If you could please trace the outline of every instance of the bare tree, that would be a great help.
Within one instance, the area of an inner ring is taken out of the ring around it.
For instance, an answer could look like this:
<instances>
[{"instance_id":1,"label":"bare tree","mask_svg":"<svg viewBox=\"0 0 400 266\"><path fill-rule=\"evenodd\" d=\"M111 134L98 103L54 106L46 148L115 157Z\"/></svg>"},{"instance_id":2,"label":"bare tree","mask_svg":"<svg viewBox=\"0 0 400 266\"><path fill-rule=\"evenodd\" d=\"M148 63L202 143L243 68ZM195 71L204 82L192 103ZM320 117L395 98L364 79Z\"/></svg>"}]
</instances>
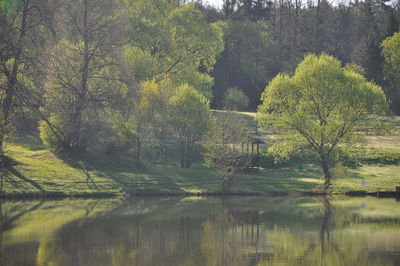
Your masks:
<instances>
[{"instance_id":1,"label":"bare tree","mask_svg":"<svg viewBox=\"0 0 400 266\"><path fill-rule=\"evenodd\" d=\"M124 17L120 7L115 1L105 0L75 0L71 1L65 1L63 6L58 13L58 21L57 28L60 33L58 41L49 53L47 82L46 83L46 110L48 116L57 116L59 132L62 137L62 148L66 150L73 149L84 149L88 138L89 123L94 121L104 107L114 102L126 89L124 81L117 62L119 48L124 42L125 33L122 21Z\"/></svg>"}]
</instances>

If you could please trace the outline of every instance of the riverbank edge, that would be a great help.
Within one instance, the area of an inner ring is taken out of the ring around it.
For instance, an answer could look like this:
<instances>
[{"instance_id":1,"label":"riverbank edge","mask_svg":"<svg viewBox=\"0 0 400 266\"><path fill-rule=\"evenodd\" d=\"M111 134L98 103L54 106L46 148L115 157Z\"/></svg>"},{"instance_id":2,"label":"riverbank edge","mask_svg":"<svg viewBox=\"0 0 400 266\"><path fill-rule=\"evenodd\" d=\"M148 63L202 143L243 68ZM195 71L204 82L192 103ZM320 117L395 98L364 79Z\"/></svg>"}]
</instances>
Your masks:
<instances>
[{"instance_id":1,"label":"riverbank edge","mask_svg":"<svg viewBox=\"0 0 400 266\"><path fill-rule=\"evenodd\" d=\"M216 196L220 197L233 196L312 196L332 196L337 195L357 197L363 197L370 196L380 198L400 198L400 193L395 191L378 191L374 192L362 191L349 191L341 193L326 193L313 191L297 192L299 191L265 192L267 193L259 192L242 192L238 191L236 192L203 192L193 193L189 192L179 193L148 192L138 193L128 193L106 192L90 192L69 194L61 192L35 193L20 193L16 194L8 193L4 193L0 194L0 199L4 199L8 200L13 199L60 199L75 198L86 199L119 198L142 197L170 197L174 196L185 197L211 197Z\"/></svg>"}]
</instances>

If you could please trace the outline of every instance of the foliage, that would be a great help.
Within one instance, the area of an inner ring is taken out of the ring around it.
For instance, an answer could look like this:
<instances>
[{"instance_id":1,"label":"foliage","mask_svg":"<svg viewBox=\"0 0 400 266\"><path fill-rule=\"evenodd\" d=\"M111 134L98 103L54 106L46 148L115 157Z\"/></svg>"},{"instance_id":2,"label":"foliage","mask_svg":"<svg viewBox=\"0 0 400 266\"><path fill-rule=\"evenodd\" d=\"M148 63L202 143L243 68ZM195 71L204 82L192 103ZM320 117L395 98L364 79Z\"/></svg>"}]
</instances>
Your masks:
<instances>
[{"instance_id":1,"label":"foliage","mask_svg":"<svg viewBox=\"0 0 400 266\"><path fill-rule=\"evenodd\" d=\"M30 106L35 101L35 97L37 93L38 78L42 78L41 71L38 63L40 54L43 50L45 40L48 38L48 28L53 17L52 1L41 1L37 0L25 1L16 1L2 0L0 3L0 34L2 37L0 41L0 104L1 108L0 117L0 154L3 155L4 151L3 149L4 139L13 125L10 125L12 116L15 109L20 111L23 107L17 105Z\"/></svg>"},{"instance_id":2,"label":"foliage","mask_svg":"<svg viewBox=\"0 0 400 266\"><path fill-rule=\"evenodd\" d=\"M177 87L183 83L187 83L195 88L207 98L211 99L212 78L206 73L211 71L216 60L216 56L223 50L222 32L217 25L207 23L200 11L196 10L193 4L179 4L180 1L152 0L129 1L130 19L130 43L127 49L131 51L129 55L139 81L154 78L158 80L167 78L172 80ZM201 67L205 71L198 71Z\"/></svg>"},{"instance_id":3,"label":"foliage","mask_svg":"<svg viewBox=\"0 0 400 266\"><path fill-rule=\"evenodd\" d=\"M192 87L188 85L179 86L170 100L171 112L170 118L171 124L175 130L179 141L181 158L181 167L186 168L190 167L192 160L193 147L196 141L200 141L207 130L209 126L211 112L209 108L209 103L205 97L203 96Z\"/></svg>"},{"instance_id":4,"label":"foliage","mask_svg":"<svg viewBox=\"0 0 400 266\"><path fill-rule=\"evenodd\" d=\"M224 103L225 107L229 110L242 110L246 109L249 105L249 100L247 96L242 91L237 88L230 88L225 92Z\"/></svg>"},{"instance_id":5,"label":"foliage","mask_svg":"<svg viewBox=\"0 0 400 266\"><path fill-rule=\"evenodd\" d=\"M316 155L324 171L325 179L324 191L330 186L332 178L329 169L334 165L339 146L358 142L361 135L360 130L368 125L368 115L372 113L385 113L387 105L383 90L378 86L369 82L361 75L344 69L338 60L323 53L321 56L309 55L299 64L293 76L280 74L271 81L262 96L262 103L259 107L258 119L263 127L272 127L278 134L280 141L271 148L271 152L286 156L295 150L307 145L310 151Z\"/></svg>"},{"instance_id":6,"label":"foliage","mask_svg":"<svg viewBox=\"0 0 400 266\"><path fill-rule=\"evenodd\" d=\"M141 127L137 131L142 139L142 142L147 141L150 145L150 149L158 150L158 159L162 162L165 158L167 137L169 136L170 126L170 105L169 101L173 94L173 88L171 82L167 80L157 82L153 80L149 80L142 83L141 89L139 91L139 96L137 100L137 104L136 121L137 127Z\"/></svg>"},{"instance_id":7,"label":"foliage","mask_svg":"<svg viewBox=\"0 0 400 266\"><path fill-rule=\"evenodd\" d=\"M251 156L244 151L244 146L248 144L248 135L246 131L245 122L239 115L237 112L226 112L228 113L219 114L214 117L210 128L205 137L203 144L205 148L204 157L205 165L208 167L216 170L222 180L222 190L228 190L233 181L233 177L235 173L246 169L251 165Z\"/></svg>"},{"instance_id":8,"label":"foliage","mask_svg":"<svg viewBox=\"0 0 400 266\"><path fill-rule=\"evenodd\" d=\"M45 121L40 121L39 126L40 137L44 146L48 149L54 151L62 150L62 144L63 146L62 140L59 136L58 138L56 131L60 128L62 128L61 122L59 118L54 115L49 119L49 123Z\"/></svg>"},{"instance_id":9,"label":"foliage","mask_svg":"<svg viewBox=\"0 0 400 266\"><path fill-rule=\"evenodd\" d=\"M362 149L355 150L353 149L348 151L341 156L341 160L343 161L345 165L351 166L364 164L369 165L375 164L382 165L395 165L400 163L400 153L391 151L386 151L381 149L366 148Z\"/></svg>"},{"instance_id":10,"label":"foliage","mask_svg":"<svg viewBox=\"0 0 400 266\"><path fill-rule=\"evenodd\" d=\"M236 87L247 95L250 99L250 106L254 109L259 100L261 92L261 88L265 87L267 79L275 74L273 68L274 64L271 57L275 50L275 44L272 39L271 35L263 30L264 25L260 22L254 22L246 20L231 20L233 21L219 22L220 27L223 29L224 35L225 49L219 58L214 68L213 76L215 79L214 106L222 107L225 94L229 88Z\"/></svg>"},{"instance_id":11,"label":"foliage","mask_svg":"<svg viewBox=\"0 0 400 266\"><path fill-rule=\"evenodd\" d=\"M341 2L333 5L328 1L308 1L290 0L286 1L242 0L224 0L224 8L208 7L204 4L202 10L209 21L222 20L225 25L224 30L225 50L218 59L213 74L215 81L213 108L220 107L226 90L231 87L237 87L245 92L250 99L250 109L255 110L263 90L268 82L279 72L292 72L305 55L309 53L320 54L324 52L337 58L345 64L354 63L361 66L367 79L375 82L382 87L387 87L383 77L383 59L381 55L380 42L399 30L400 22L400 7L397 2L368 0L364 1Z\"/></svg>"},{"instance_id":12,"label":"foliage","mask_svg":"<svg viewBox=\"0 0 400 266\"><path fill-rule=\"evenodd\" d=\"M115 46L119 44L116 27L121 20L115 2L106 0L98 1L91 0L82 2L78 1L69 2L66 9L68 19L63 21L64 25L71 34L70 39L60 39L49 52L47 75L45 85L45 99L44 112L46 116L56 115L62 122L63 146L64 150L76 149L85 149L90 139L94 139L99 132L108 112L109 108L118 109L120 104L126 104L125 97L129 96L126 82L121 79L121 73L113 53ZM75 22L82 19L82 23ZM85 12L77 12L81 9Z\"/></svg>"},{"instance_id":13,"label":"foliage","mask_svg":"<svg viewBox=\"0 0 400 266\"><path fill-rule=\"evenodd\" d=\"M385 65L384 69L385 79L388 83L387 93L395 111L398 113L400 112L400 51L400 32L396 32L393 36L389 37L383 41L381 45L382 47L382 53L385 60Z\"/></svg>"}]
</instances>

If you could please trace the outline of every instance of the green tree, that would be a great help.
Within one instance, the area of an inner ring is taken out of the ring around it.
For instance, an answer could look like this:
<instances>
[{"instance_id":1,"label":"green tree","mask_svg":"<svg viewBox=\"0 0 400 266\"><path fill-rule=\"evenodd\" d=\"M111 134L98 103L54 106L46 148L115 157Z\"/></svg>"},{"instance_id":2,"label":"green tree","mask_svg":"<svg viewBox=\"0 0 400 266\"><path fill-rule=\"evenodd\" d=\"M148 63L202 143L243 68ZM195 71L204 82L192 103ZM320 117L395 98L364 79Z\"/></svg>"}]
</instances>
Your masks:
<instances>
[{"instance_id":1,"label":"green tree","mask_svg":"<svg viewBox=\"0 0 400 266\"><path fill-rule=\"evenodd\" d=\"M172 84L167 80L159 82L152 80L143 82L139 94L137 108L138 112L137 123L141 125L142 131L146 131L146 137L152 142L157 141L158 156L160 161L164 161L165 153L166 149L165 145L168 135L168 131L170 127L169 122L170 108L169 101L173 92Z\"/></svg>"},{"instance_id":2,"label":"green tree","mask_svg":"<svg viewBox=\"0 0 400 266\"><path fill-rule=\"evenodd\" d=\"M45 86L45 111L48 117L55 115L64 127L58 128L48 123L50 127L54 127L54 132L58 131L59 147L64 150L79 149L85 149L88 139L92 138L97 134L96 124L105 113L106 107L111 107L127 93L127 86L121 77L121 73L115 58L116 49L120 44L121 35L118 29L120 19L116 2L107 0L96 1L92 0L78 1L67 1L64 9L60 11L66 17L59 27L67 29L61 40L56 43L49 53L47 75ZM45 121L50 122L47 118Z\"/></svg>"},{"instance_id":3,"label":"green tree","mask_svg":"<svg viewBox=\"0 0 400 266\"><path fill-rule=\"evenodd\" d=\"M194 87L210 100L212 95L211 90L213 79L206 73L211 71L218 55L223 49L222 30L215 24L208 24L200 11L195 9L194 4L179 4L182 1L152 0L129 1L130 19L130 44L125 47L139 81L156 78L156 80L169 79L177 86L186 83Z\"/></svg>"},{"instance_id":4,"label":"green tree","mask_svg":"<svg viewBox=\"0 0 400 266\"><path fill-rule=\"evenodd\" d=\"M342 67L340 61L326 54L320 56L312 55L306 55L304 60L298 65L293 76L280 74L271 81L262 96L262 103L258 109L258 119L263 127L273 127L281 141L270 149L276 154L284 155L307 144L309 149L317 157L323 169L325 181L322 188L325 192L333 182L330 169L334 164L339 147L358 141L362 127L370 126L371 122L368 118L370 114L381 114L387 110L387 104L385 96L381 88L365 79L362 75L349 71Z\"/></svg>"},{"instance_id":5,"label":"green tree","mask_svg":"<svg viewBox=\"0 0 400 266\"><path fill-rule=\"evenodd\" d=\"M400 32L397 32L392 36L384 40L381 45L382 47L382 52L385 62L384 71L385 79L387 82L387 93L392 105L395 112L399 114L400 112Z\"/></svg>"},{"instance_id":6,"label":"green tree","mask_svg":"<svg viewBox=\"0 0 400 266\"><path fill-rule=\"evenodd\" d=\"M205 149L204 156L205 165L217 171L222 180L222 187L223 191L228 191L234 180L234 174L239 171L246 169L250 166L251 158L248 154L244 152L244 145L247 145L249 140L244 119L240 117L239 113L232 111L225 111L227 112L217 113L213 119L210 128L204 138L203 145Z\"/></svg>"},{"instance_id":7,"label":"green tree","mask_svg":"<svg viewBox=\"0 0 400 266\"><path fill-rule=\"evenodd\" d=\"M225 92L224 103L225 107L229 110L242 110L246 109L249 105L249 100L247 96L242 91L237 88L230 88Z\"/></svg>"},{"instance_id":8,"label":"green tree","mask_svg":"<svg viewBox=\"0 0 400 266\"><path fill-rule=\"evenodd\" d=\"M272 62L272 55L274 54L275 46L269 34L264 31L264 24L260 22L233 20L234 21L220 22L221 27L224 33L225 48L218 60L214 68L213 75L215 79L215 84L213 105L222 106L226 90L232 87L236 87L244 92L250 98L250 105L253 109L257 106L262 89L266 86L268 77L277 74L272 70L276 64Z\"/></svg>"},{"instance_id":9,"label":"green tree","mask_svg":"<svg viewBox=\"0 0 400 266\"><path fill-rule=\"evenodd\" d=\"M210 114L211 114L208 101L204 96L191 86L184 84L176 89L176 91L170 100L170 114L171 124L177 133L180 149L181 167L186 168L190 167L192 160L193 147L197 141L201 140L208 128L210 121Z\"/></svg>"},{"instance_id":10,"label":"green tree","mask_svg":"<svg viewBox=\"0 0 400 266\"><path fill-rule=\"evenodd\" d=\"M9 132L11 116L17 97L20 101L23 97L31 97L35 88L34 79L38 74L39 70L38 63L38 57L41 53L44 41L44 37L48 31L52 18L51 5L49 1L29 0L2 0L0 3L0 32L1 36L0 45L0 104L1 108L0 115L0 155L3 156L4 152L4 139Z\"/></svg>"}]
</instances>

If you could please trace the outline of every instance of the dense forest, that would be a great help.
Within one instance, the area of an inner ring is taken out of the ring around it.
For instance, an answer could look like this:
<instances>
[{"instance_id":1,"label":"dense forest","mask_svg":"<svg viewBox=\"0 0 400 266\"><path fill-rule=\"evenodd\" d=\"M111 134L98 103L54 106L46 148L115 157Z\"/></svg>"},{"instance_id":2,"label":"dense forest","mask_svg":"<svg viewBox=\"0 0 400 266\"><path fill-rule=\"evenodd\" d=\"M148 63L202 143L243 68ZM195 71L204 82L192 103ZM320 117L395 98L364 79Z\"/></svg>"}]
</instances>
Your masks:
<instances>
[{"instance_id":1,"label":"dense forest","mask_svg":"<svg viewBox=\"0 0 400 266\"><path fill-rule=\"evenodd\" d=\"M0 94L1 108L0 149L3 163L7 163L6 142L25 135L39 136L47 149L58 152L91 151L112 155L123 153L133 155L139 168L144 160L163 162L167 160L178 160L182 168L188 168L195 159L203 155L206 165L228 175L254 165L254 157L249 155L249 144L255 144L238 113L211 117L211 108L220 110L259 111L259 122L265 127L270 126L271 116L275 111L282 118L271 126L282 136L288 136L282 142L310 148L323 168L328 188L331 181L329 169L340 145L350 140L354 129L359 130L370 114L387 114L385 96L389 101L391 113L400 114L400 32L400 2L380 0L341 2L322 0L313 1L291 0L225 0L221 9L195 1L169 0L0 0ZM300 108L302 103L313 103L312 111L309 107ZM317 116L311 124L305 122L311 116ZM286 147L279 152L292 150ZM286 130L294 127L296 132ZM315 136L319 131L321 139Z\"/></svg>"},{"instance_id":2,"label":"dense forest","mask_svg":"<svg viewBox=\"0 0 400 266\"><path fill-rule=\"evenodd\" d=\"M279 72L291 72L307 53L327 53L339 59L344 64L357 64L361 72L370 80L384 87L392 101L393 109L396 113L400 112L399 100L398 95L390 85L384 74L384 59L381 46L382 41L399 30L400 17L398 1L377 1L373 0L359 1L329 1L279 0L275 1L255 0L226 0L221 11L209 6L200 7L208 21L224 21L224 49L215 66L212 75L215 80L213 105L221 107L221 101L227 88L232 87L238 87L251 99L250 110L254 110L260 101L260 94L271 79Z\"/></svg>"}]
</instances>

